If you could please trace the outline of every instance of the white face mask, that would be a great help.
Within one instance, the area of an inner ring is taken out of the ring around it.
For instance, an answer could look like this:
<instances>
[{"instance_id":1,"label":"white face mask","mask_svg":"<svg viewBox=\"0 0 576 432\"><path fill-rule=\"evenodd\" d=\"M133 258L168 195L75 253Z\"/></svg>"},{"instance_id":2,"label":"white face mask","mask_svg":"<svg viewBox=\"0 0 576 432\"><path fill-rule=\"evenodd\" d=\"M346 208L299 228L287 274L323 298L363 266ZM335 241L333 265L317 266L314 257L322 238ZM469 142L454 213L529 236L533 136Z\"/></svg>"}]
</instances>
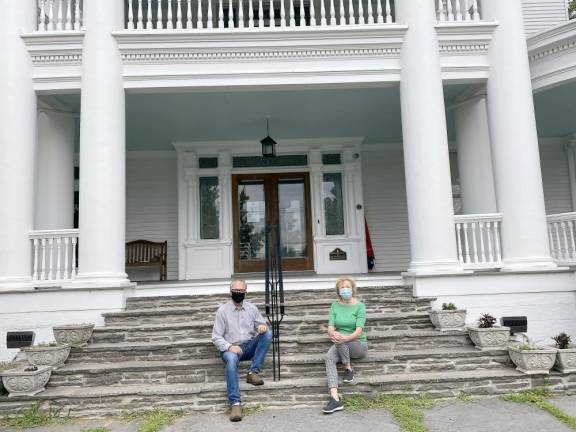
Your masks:
<instances>
[{"instance_id":1,"label":"white face mask","mask_svg":"<svg viewBox=\"0 0 576 432\"><path fill-rule=\"evenodd\" d=\"M346 300L352 298L353 291L352 288L344 287L340 288L339 289L339 293L341 298Z\"/></svg>"}]
</instances>

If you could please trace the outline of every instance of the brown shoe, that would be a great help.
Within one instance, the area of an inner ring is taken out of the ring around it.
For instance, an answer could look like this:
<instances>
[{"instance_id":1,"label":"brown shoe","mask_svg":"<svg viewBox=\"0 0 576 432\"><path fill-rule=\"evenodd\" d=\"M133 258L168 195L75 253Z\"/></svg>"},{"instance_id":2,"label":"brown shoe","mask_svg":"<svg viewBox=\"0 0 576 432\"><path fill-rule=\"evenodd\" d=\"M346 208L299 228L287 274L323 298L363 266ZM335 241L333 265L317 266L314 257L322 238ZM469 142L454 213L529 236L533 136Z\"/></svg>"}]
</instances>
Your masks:
<instances>
[{"instance_id":1,"label":"brown shoe","mask_svg":"<svg viewBox=\"0 0 576 432\"><path fill-rule=\"evenodd\" d=\"M255 386L259 386L264 384L264 382L260 376L255 372L249 372L247 375L246 382Z\"/></svg>"},{"instance_id":2,"label":"brown shoe","mask_svg":"<svg viewBox=\"0 0 576 432\"><path fill-rule=\"evenodd\" d=\"M241 406L242 405L238 404L236 405L232 405L230 411L229 419L233 422L237 422L242 420L242 411Z\"/></svg>"}]
</instances>

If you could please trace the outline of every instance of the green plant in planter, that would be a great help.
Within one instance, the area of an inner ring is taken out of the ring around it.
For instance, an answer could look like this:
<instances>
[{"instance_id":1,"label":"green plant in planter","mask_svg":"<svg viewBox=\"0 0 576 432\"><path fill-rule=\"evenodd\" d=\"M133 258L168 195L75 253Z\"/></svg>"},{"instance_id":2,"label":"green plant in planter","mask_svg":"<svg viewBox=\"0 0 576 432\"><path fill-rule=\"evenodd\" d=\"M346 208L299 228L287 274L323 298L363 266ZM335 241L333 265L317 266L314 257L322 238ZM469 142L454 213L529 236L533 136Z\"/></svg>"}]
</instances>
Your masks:
<instances>
[{"instance_id":1,"label":"green plant in planter","mask_svg":"<svg viewBox=\"0 0 576 432\"><path fill-rule=\"evenodd\" d=\"M568 7L569 18L572 19L576 18L576 0L571 0Z\"/></svg>"},{"instance_id":2,"label":"green plant in planter","mask_svg":"<svg viewBox=\"0 0 576 432\"><path fill-rule=\"evenodd\" d=\"M34 344L33 347L43 348L46 347L56 347L60 345L57 342L53 341L53 342L46 343L42 343Z\"/></svg>"},{"instance_id":3,"label":"green plant in planter","mask_svg":"<svg viewBox=\"0 0 576 432\"><path fill-rule=\"evenodd\" d=\"M567 349L570 345L571 341L571 337L565 333L563 332L551 338L555 341L555 343L557 348L560 349Z\"/></svg>"},{"instance_id":4,"label":"green plant in planter","mask_svg":"<svg viewBox=\"0 0 576 432\"><path fill-rule=\"evenodd\" d=\"M493 328L497 321L496 318L489 314L483 314L478 320L478 327L481 328Z\"/></svg>"},{"instance_id":5,"label":"green plant in planter","mask_svg":"<svg viewBox=\"0 0 576 432\"><path fill-rule=\"evenodd\" d=\"M442 306L442 310L448 311L449 310L457 310L457 308L455 304L453 303L443 303Z\"/></svg>"},{"instance_id":6,"label":"green plant in planter","mask_svg":"<svg viewBox=\"0 0 576 432\"><path fill-rule=\"evenodd\" d=\"M0 362L0 372L1 372L16 368L17 366L18 365L14 362Z\"/></svg>"}]
</instances>

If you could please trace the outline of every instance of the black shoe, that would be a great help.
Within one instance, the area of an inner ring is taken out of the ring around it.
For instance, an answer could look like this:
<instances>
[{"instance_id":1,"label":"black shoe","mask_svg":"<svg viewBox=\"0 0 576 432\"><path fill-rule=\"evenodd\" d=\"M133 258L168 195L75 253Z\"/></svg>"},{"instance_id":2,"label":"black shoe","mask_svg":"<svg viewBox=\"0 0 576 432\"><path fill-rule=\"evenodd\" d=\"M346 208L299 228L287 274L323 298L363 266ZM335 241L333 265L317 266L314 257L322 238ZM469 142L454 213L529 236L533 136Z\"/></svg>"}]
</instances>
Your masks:
<instances>
[{"instance_id":1,"label":"black shoe","mask_svg":"<svg viewBox=\"0 0 576 432\"><path fill-rule=\"evenodd\" d=\"M336 411L339 411L344 409L344 407L341 401L336 401L334 398L330 397L329 401L322 411L326 414L330 414Z\"/></svg>"},{"instance_id":2,"label":"black shoe","mask_svg":"<svg viewBox=\"0 0 576 432\"><path fill-rule=\"evenodd\" d=\"M354 371L351 369L345 369L343 377L343 382L346 383L352 383L354 380Z\"/></svg>"}]
</instances>

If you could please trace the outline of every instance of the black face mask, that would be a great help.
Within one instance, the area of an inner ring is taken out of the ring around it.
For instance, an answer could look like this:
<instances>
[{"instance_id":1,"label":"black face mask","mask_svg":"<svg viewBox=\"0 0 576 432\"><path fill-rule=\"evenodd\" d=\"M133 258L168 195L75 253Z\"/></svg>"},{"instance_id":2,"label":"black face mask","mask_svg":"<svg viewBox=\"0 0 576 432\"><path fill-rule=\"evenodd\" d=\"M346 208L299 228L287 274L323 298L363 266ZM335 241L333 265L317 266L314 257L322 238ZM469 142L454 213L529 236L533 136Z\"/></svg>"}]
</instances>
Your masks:
<instances>
[{"instance_id":1,"label":"black face mask","mask_svg":"<svg viewBox=\"0 0 576 432\"><path fill-rule=\"evenodd\" d=\"M236 303L242 303L245 297L245 293L243 292L231 292L231 294L232 300Z\"/></svg>"}]
</instances>

